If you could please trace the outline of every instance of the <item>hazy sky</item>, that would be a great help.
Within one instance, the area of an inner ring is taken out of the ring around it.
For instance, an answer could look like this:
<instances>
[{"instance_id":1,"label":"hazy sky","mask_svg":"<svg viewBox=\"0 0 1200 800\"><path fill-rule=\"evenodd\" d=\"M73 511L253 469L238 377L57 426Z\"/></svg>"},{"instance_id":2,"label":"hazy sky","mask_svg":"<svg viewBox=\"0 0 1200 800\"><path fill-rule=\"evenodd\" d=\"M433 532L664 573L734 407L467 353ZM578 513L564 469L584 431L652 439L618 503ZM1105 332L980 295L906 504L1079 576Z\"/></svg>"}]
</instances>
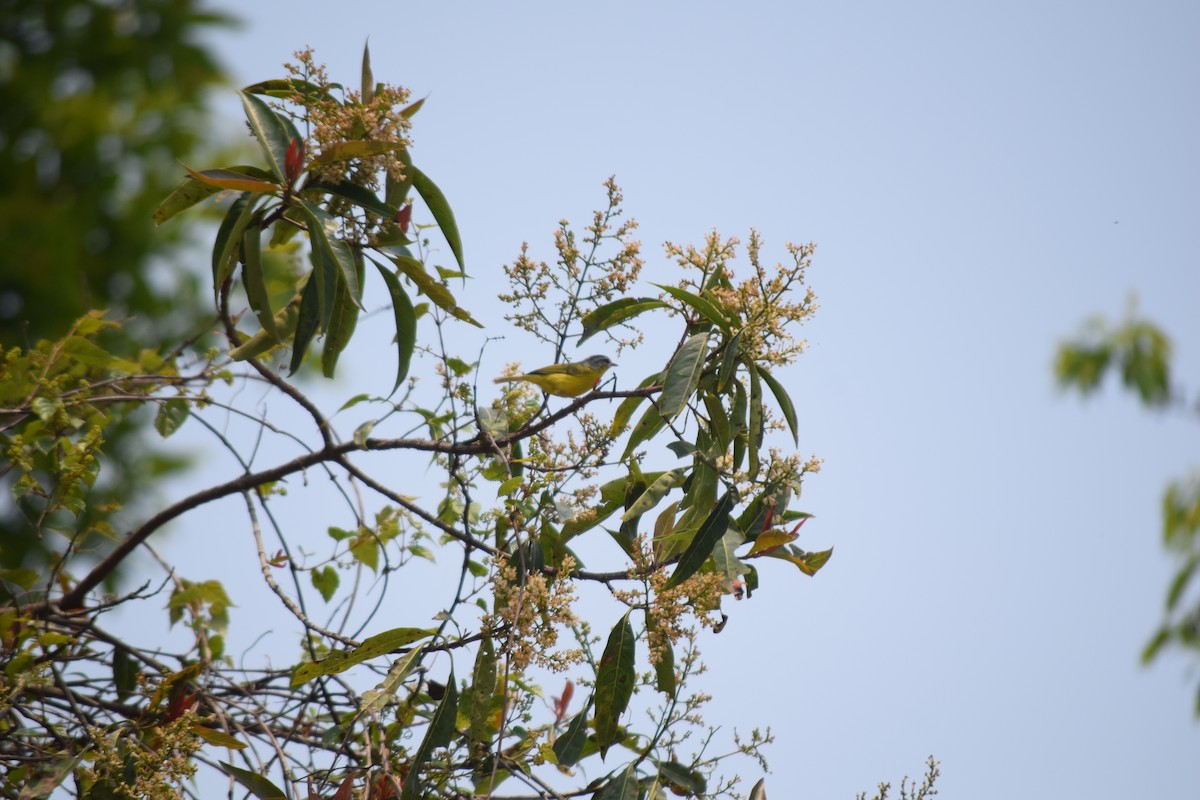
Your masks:
<instances>
[{"instance_id":1,"label":"hazy sky","mask_svg":"<svg viewBox=\"0 0 1200 800\"><path fill-rule=\"evenodd\" d=\"M603 200L601 181L615 173L645 245L647 280L674 280L659 245L759 230L774 261L788 240L820 243L809 277L823 307L806 331L811 350L784 375L800 414L801 448L826 460L798 505L818 516L804 528L804 546L837 548L829 566L811 581L783 563L765 566L763 590L731 609L728 628L701 644L709 660L710 722L743 728L771 724L777 736L767 788L774 798L849 798L881 781L919 772L928 753L941 760L943 798L1194 798L1200 786L1200 729L1192 715L1198 663L1172 657L1142 669L1138 654L1157 622L1172 565L1160 546L1158 504L1166 482L1200 466L1200 426L1182 417L1148 415L1115 390L1088 404L1055 393L1051 371L1054 346L1091 314L1124 315L1130 298L1175 336L1180 379L1200 386L1200 143L1200 4L1182 2L826 3L322 3L293 0L226 6L247 23L219 39L220 54L240 85L275 76L294 49L311 44L336 79L357 86L362 41L370 35L375 76L430 97L416 120L414 158L439 183L455 208L473 278L463 303L492 327L503 323L495 298L501 268L527 239L538 258L551 258L550 235L560 217L582 222ZM351 355L347 374L371 379L370 361L392 357L380 350ZM648 373L633 361L616 371L628 383ZM512 354L491 350L496 373Z\"/></svg>"}]
</instances>

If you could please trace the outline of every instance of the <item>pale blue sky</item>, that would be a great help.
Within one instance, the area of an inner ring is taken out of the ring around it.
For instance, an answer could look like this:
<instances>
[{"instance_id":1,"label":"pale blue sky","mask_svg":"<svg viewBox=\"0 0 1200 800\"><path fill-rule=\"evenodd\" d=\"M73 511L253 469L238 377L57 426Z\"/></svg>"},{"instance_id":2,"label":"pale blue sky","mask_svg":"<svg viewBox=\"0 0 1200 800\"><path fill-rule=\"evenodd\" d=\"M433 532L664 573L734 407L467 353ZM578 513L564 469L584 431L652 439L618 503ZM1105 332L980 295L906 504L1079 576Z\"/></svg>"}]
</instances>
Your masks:
<instances>
[{"instance_id":1,"label":"pale blue sky","mask_svg":"<svg viewBox=\"0 0 1200 800\"><path fill-rule=\"evenodd\" d=\"M1200 728L1192 718L1197 666L1175 657L1143 670L1137 655L1157 621L1172 566L1159 546L1158 500L1167 480L1200 465L1200 427L1186 419L1150 417L1114 391L1089 404L1055 393L1050 369L1055 344L1095 311L1118 317L1135 291L1141 309L1175 335L1181 377L1199 381L1200 119L1200 5L1185 2L827 3L321 3L293 1L242 3L245 28L221 37L220 54L240 85L282 74L278 65L306 43L340 80L357 85L362 40L370 34L375 76L430 96L416 120L414 158L442 187L457 213L473 282L462 302L497 328L500 268L527 239L541 258L551 258L550 233L562 216L581 223L602 200L601 181L615 173L642 231L649 280L670 280L660 243L700 240L710 228L742 236L754 225L778 260L785 240L819 242L811 278L823 308L805 332L812 349L784 376L800 412L801 448L825 458L825 470L807 484L800 506L818 515L803 529L808 547L837 547L831 564L811 581L779 564L752 601L735 605L726 631L706 641L714 724L775 728L769 794L778 798L850 798L881 780L917 773L930 752L942 760L942 796L990 800L1018 797L1193 798L1200 787ZM352 355L348 374L369 377L383 349ZM618 377L633 383L647 371L623 362Z\"/></svg>"}]
</instances>

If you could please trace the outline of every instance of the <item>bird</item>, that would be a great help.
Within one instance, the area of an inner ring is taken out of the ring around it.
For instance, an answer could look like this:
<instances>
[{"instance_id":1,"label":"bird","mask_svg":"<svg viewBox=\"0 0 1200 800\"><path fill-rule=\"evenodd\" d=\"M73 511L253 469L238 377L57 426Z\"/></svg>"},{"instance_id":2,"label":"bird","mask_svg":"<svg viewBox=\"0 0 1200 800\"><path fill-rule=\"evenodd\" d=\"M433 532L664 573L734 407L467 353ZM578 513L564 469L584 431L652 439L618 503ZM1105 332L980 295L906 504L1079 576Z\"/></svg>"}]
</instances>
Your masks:
<instances>
[{"instance_id":1,"label":"bird","mask_svg":"<svg viewBox=\"0 0 1200 800\"><path fill-rule=\"evenodd\" d=\"M506 377L495 378L494 383L525 381L533 384L549 394L562 397L577 397L597 386L601 377L615 362L605 355L593 355L579 362L555 364L537 369L527 373Z\"/></svg>"}]
</instances>

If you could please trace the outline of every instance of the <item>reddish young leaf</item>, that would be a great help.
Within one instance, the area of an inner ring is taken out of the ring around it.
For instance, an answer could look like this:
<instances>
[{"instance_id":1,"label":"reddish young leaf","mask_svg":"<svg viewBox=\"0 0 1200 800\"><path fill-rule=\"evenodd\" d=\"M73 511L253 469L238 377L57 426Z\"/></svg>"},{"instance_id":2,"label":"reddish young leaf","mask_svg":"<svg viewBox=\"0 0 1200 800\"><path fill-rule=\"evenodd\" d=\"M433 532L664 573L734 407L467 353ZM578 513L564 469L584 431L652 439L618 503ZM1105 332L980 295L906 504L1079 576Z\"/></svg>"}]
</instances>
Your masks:
<instances>
[{"instance_id":1,"label":"reddish young leaf","mask_svg":"<svg viewBox=\"0 0 1200 800\"><path fill-rule=\"evenodd\" d=\"M570 702L573 696L574 689L574 685L572 681L568 680L565 685L561 696L554 698L554 702L555 718L556 724L564 721L566 717Z\"/></svg>"},{"instance_id":2,"label":"reddish young leaf","mask_svg":"<svg viewBox=\"0 0 1200 800\"><path fill-rule=\"evenodd\" d=\"M292 138L289 143L285 156L285 167L287 180L289 185L293 184L302 170L304 154L304 144L298 138Z\"/></svg>"},{"instance_id":3,"label":"reddish young leaf","mask_svg":"<svg viewBox=\"0 0 1200 800\"><path fill-rule=\"evenodd\" d=\"M408 203L397 211L393 220L399 225L402 232L407 233L411 221L412 211L412 203Z\"/></svg>"}]
</instances>

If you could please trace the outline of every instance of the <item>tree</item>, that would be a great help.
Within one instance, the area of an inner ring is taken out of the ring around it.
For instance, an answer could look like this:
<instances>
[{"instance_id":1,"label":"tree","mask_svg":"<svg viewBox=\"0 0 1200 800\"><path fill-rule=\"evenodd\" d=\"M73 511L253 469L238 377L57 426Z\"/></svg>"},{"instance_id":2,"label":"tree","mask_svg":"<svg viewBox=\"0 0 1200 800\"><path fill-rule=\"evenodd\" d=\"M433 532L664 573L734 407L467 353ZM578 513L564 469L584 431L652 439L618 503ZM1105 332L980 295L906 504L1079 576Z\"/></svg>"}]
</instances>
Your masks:
<instances>
[{"instance_id":1,"label":"tree","mask_svg":"<svg viewBox=\"0 0 1200 800\"><path fill-rule=\"evenodd\" d=\"M195 41L198 35L226 20L198 8L197 2L153 0L46 2L39 0L4 0L0 19L0 219L5 220L0 256L0 347L30 346L40 338L59 338L90 308L105 308L125 325L106 329L101 339L106 350L128 358L149 342L169 342L194 333L213 312L205 307L194 271L180 267L179 256L188 228L181 226L155 233L152 214L160 198L177 182L178 158L190 158L203 139L206 93L224 79L208 51ZM103 480L77 527L94 531L82 548L102 553L116 505L150 495L155 481L172 473L181 465L148 447L141 420L112 420L105 430L107 464ZM5 504L0 512L0 564L10 568L40 568L57 560L64 540L54 535L40 539L26 534L40 511L27 503Z\"/></svg>"},{"instance_id":2,"label":"tree","mask_svg":"<svg viewBox=\"0 0 1200 800\"><path fill-rule=\"evenodd\" d=\"M1115 372L1126 390L1134 393L1145 407L1161 412L1178 411L1191 415L1200 412L1200 403L1172 384L1171 367L1172 348L1169 337L1161 328L1131 311L1125 320L1113 325L1102 317L1092 319L1077 338L1061 345L1058 351L1055 369L1060 386L1076 390L1085 396L1096 393L1110 372ZM1167 646L1200 652L1200 598L1196 594L1196 577L1200 562L1200 475L1195 474L1172 482L1165 491L1162 502L1162 541L1179 566L1167 592L1163 621L1144 649L1142 656L1144 662L1151 663ZM1195 713L1200 716L1200 690L1198 686Z\"/></svg>"},{"instance_id":3,"label":"tree","mask_svg":"<svg viewBox=\"0 0 1200 800\"><path fill-rule=\"evenodd\" d=\"M726 750L700 716L706 697L695 689L702 629L724 627L723 604L753 597L765 558L813 576L832 555L797 545L807 514L791 507L819 461L796 454L800 420L777 371L802 353L794 332L817 308L805 280L813 245L787 245L784 263L764 262L762 239L752 230L740 265L738 240L711 233L700 246L666 246L678 276L643 285L641 253L615 181L606 182L607 201L581 233L564 222L554 235L555 263L538 262L525 247L506 269L511 327L560 357L570 342L626 353L642 344L638 325L654 319L656 340L674 339L661 365L630 388L605 383L576 398L552 399L519 382L484 401L476 382L502 370L488 360L479 322L452 292L466 265L452 208L436 184L412 159L409 130L419 106L402 88L375 82L365 54L361 91L345 90L304 50L285 78L251 85L241 95L261 163L195 171L157 207L160 223L207 201L228 202L212 248L213 300L228 346L201 351L165 344L125 356L104 348L104 334L120 324L92 310L64 336L6 352L0 386L4 444L19 495L38 506L36 534L86 512L99 482L106 427L135 409L151 407L161 436L198 424L237 465L235 473L143 517L95 564L70 546L53 569L0 572L9 599L0 614L5 662L0 741L6 795L36 796L58 787L81 797L164 797L199 793L186 779L203 767L258 797L644 797L732 795L735 783L720 767L732 755L761 760L770 729L735 737ZM234 660L225 643L231 627L285 624L235 606L236 590L158 555L152 544L167 524L218 501L240 510L263 580L295 634L294 651ZM332 414L301 388L315 368L330 378L378 289L395 342L395 373L381 390L339 399ZM163 607L171 623L189 634L181 647L163 646L155 634L108 624L114 609ZM115 594L98 591L119 567L145 551L161 559L162 578ZM294 503L304 503L305 525L283 521ZM275 396L269 418L247 395ZM444 242L454 262L436 264L433 243ZM279 415L280 401L299 409L301 421ZM424 564L444 571L421 585ZM384 594L404 597L382 614ZM49 454L49 473L33 462ZM328 514L314 535L312 517Z\"/></svg>"}]
</instances>

